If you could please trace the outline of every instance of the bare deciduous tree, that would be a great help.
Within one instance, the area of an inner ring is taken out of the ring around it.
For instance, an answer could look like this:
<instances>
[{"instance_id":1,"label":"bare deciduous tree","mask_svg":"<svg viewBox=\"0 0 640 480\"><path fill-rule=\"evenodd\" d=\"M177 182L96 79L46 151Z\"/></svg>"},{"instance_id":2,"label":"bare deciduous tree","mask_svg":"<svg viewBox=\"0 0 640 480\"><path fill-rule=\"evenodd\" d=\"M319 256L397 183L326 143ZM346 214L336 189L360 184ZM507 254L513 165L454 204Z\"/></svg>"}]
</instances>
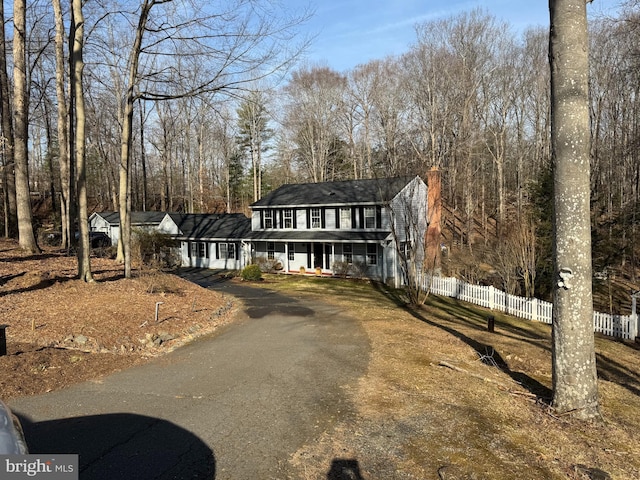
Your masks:
<instances>
[{"instance_id":1,"label":"bare deciduous tree","mask_svg":"<svg viewBox=\"0 0 640 480\"><path fill-rule=\"evenodd\" d=\"M75 141L74 150L74 161L76 174L79 240L78 245L78 277L85 282L93 282L90 260L90 250L91 246L89 235L86 177L86 164L85 151L86 139L85 135L86 117L83 84L83 77L84 63L83 59L84 37L84 18L82 10L82 0L72 0L72 16L71 29L73 41L71 55L71 64L73 68L71 74L71 84L74 100L75 114L74 137Z\"/></svg>"},{"instance_id":2,"label":"bare deciduous tree","mask_svg":"<svg viewBox=\"0 0 640 480\"><path fill-rule=\"evenodd\" d=\"M296 146L296 159L310 179L316 182L326 181L328 177L332 154L336 146L338 133L339 110L343 93L346 87L346 80L343 76L327 67L314 67L297 70L293 73L291 81L286 88L287 100L285 124L292 141Z\"/></svg>"},{"instance_id":3,"label":"bare deciduous tree","mask_svg":"<svg viewBox=\"0 0 640 480\"><path fill-rule=\"evenodd\" d=\"M125 277L131 277L131 197L131 159L133 110L135 99L165 101L190 97L204 93L223 92L229 93L243 89L245 85L287 69L306 45L292 41L292 32L306 17L302 15L279 20L271 9L263 9L253 0L240 0L217 6L225 11L206 9L189 0L143 0L138 13L134 38L128 59L127 81L122 118L119 198L121 259L124 263ZM140 69L140 56L159 59L149 63L148 70ZM191 75L196 71L200 72L203 61L210 62L211 68L206 75Z\"/></svg>"},{"instance_id":4,"label":"bare deciduous tree","mask_svg":"<svg viewBox=\"0 0 640 480\"><path fill-rule=\"evenodd\" d=\"M55 22L56 81L57 111L57 130L59 167L60 171L61 195L60 207L61 211L61 222L62 246L66 248L74 241L72 201L75 183L71 181L71 171L69 147L68 123L69 119L65 85L66 71L64 58L65 28L60 0L52 0Z\"/></svg>"}]
</instances>

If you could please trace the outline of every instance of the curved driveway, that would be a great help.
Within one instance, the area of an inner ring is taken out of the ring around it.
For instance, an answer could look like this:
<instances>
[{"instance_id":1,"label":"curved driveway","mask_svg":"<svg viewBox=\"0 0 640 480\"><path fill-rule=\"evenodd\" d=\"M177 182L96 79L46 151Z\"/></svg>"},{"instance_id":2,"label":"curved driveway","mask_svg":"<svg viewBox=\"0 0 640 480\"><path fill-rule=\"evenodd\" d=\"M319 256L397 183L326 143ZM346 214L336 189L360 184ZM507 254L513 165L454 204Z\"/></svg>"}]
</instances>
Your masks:
<instances>
[{"instance_id":1,"label":"curved driveway","mask_svg":"<svg viewBox=\"0 0 640 480\"><path fill-rule=\"evenodd\" d=\"M233 282L217 282L210 271L186 270L181 272L185 278L235 296L244 304L237 321L211 336L200 339L150 363L115 374L96 382L87 382L62 391L14 400L9 406L22 418L31 453L80 453L80 479L136 478L141 479L287 479L289 456L351 411L343 389L365 373L369 354L368 341L361 327L332 305L302 303L294 298ZM329 471L333 458L325 460Z\"/></svg>"}]
</instances>

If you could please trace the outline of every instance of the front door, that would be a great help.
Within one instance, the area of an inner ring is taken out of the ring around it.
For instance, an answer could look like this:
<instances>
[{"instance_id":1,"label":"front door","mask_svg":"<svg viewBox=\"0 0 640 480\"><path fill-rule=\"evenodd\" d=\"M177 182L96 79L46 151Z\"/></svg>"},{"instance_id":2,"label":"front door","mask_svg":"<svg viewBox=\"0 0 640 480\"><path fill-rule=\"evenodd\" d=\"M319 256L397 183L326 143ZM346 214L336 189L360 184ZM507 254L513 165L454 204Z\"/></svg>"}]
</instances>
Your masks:
<instances>
[{"instance_id":1,"label":"front door","mask_svg":"<svg viewBox=\"0 0 640 480\"><path fill-rule=\"evenodd\" d=\"M318 244L314 244L314 252L313 267L316 268L322 268L323 266L323 262L324 244L320 243L316 243Z\"/></svg>"}]
</instances>

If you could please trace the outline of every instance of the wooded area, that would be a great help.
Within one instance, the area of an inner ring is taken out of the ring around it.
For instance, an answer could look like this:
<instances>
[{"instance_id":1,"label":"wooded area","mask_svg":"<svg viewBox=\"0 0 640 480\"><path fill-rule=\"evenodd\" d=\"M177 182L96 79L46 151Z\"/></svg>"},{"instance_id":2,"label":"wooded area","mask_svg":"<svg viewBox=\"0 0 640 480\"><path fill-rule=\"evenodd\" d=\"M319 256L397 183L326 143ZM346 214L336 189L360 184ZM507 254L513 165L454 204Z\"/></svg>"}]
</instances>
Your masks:
<instances>
[{"instance_id":1,"label":"wooded area","mask_svg":"<svg viewBox=\"0 0 640 480\"><path fill-rule=\"evenodd\" d=\"M471 260L454 272L468 280L478 280L473 266L489 259L506 291L549 298L551 222L549 31L540 27L518 32L481 9L416 25L416 38L403 55L372 61L345 72L299 62L307 40L296 34L308 12L278 12L270 3L239 0L225 3L224 11L185 0L115 1L83 4L86 188L89 210L118 210L120 198L130 197L130 209L199 212L246 212L248 204L283 183L424 174L433 166L441 169L448 248L464 247ZM630 0L616 18L593 18L590 25L591 212L595 272L605 276L624 269L636 281L638 230L640 171L640 3ZM58 123L61 110L78 111L70 96L71 65L68 50L76 30L71 33L69 4L55 16L56 1L35 0L26 3L25 58L28 140L29 189L32 204L44 204L53 214L46 219L38 209L37 223L53 223L56 229L75 213L66 206L75 195L77 173L67 157L75 152L72 124ZM13 30L1 42L0 86L2 90L2 210L6 236L17 234L15 192L21 173L17 160L13 181L13 153L23 146L18 112L12 112L20 90L19 78L7 75L11 68L21 70ZM5 8L3 24L10 25L14 14Z\"/></svg>"}]
</instances>

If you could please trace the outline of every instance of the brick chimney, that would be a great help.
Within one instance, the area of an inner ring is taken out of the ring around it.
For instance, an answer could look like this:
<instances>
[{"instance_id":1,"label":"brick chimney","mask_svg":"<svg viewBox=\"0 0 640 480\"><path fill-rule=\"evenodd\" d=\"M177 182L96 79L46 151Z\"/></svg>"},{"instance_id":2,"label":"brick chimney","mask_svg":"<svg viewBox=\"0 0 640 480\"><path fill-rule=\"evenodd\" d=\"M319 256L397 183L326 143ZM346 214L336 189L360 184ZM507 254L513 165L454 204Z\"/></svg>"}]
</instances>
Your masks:
<instances>
[{"instance_id":1,"label":"brick chimney","mask_svg":"<svg viewBox=\"0 0 640 480\"><path fill-rule=\"evenodd\" d=\"M435 165L426 173L427 183L427 212L428 224L425 241L426 245L426 249L425 267L429 270L440 268L441 242L441 217L442 213L441 192L441 173Z\"/></svg>"}]
</instances>

